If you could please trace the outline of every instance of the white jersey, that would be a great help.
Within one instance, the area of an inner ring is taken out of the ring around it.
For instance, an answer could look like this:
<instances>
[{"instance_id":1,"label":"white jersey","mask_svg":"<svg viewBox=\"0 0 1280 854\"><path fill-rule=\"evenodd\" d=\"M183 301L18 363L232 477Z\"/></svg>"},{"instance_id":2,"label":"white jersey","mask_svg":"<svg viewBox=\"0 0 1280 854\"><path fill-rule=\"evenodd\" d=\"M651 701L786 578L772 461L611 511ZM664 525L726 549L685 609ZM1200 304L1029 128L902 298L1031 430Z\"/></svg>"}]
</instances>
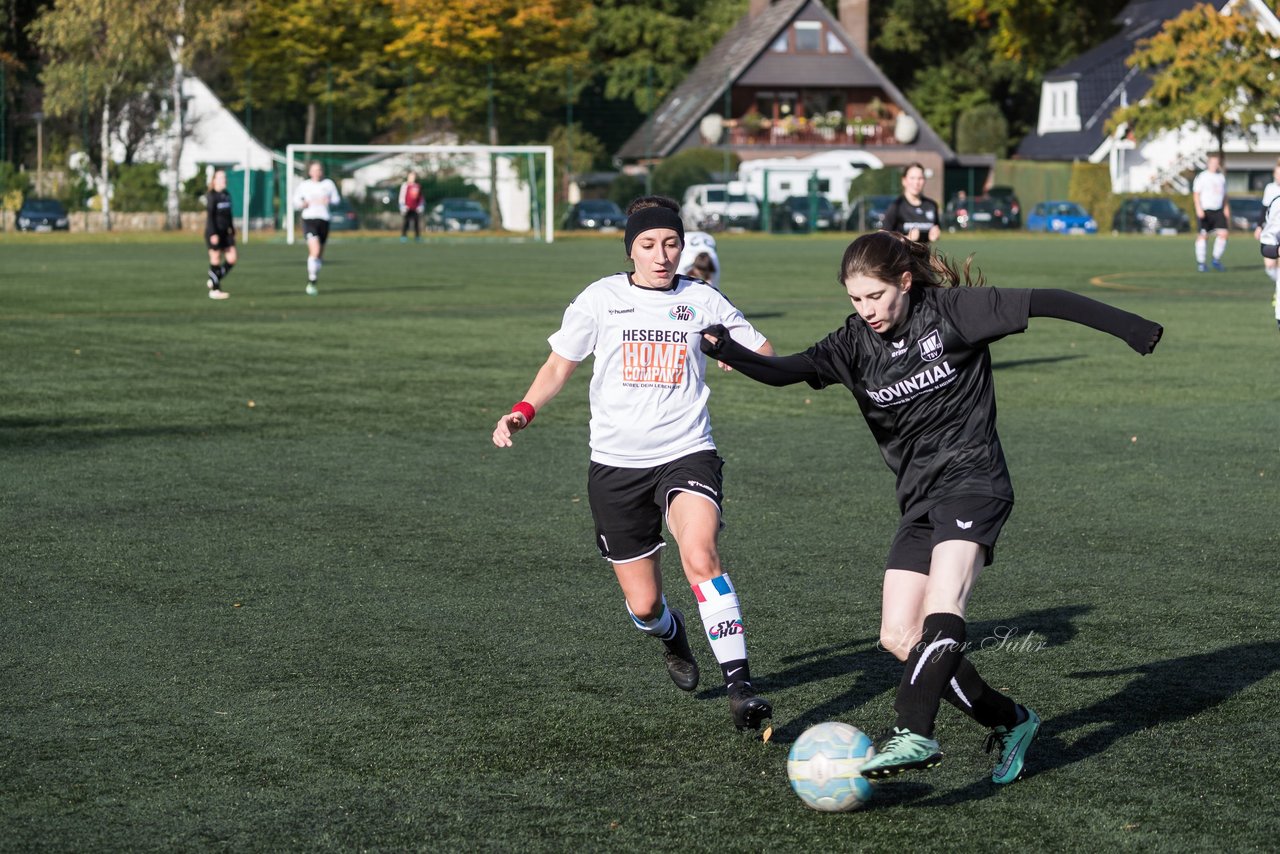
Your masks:
<instances>
[{"instance_id":1,"label":"white jersey","mask_svg":"<svg viewBox=\"0 0 1280 854\"><path fill-rule=\"evenodd\" d=\"M1275 246L1280 245L1280 184L1273 182L1268 184L1264 190L1262 201L1264 210L1259 239L1260 244Z\"/></svg>"},{"instance_id":2,"label":"white jersey","mask_svg":"<svg viewBox=\"0 0 1280 854\"><path fill-rule=\"evenodd\" d=\"M592 283L566 308L561 328L548 339L554 353L576 363L594 354L595 361L590 388L590 433L591 461L624 468L650 468L699 451L714 450L707 407L706 358L699 348L700 331L709 324L723 323L739 343L755 351L767 341L722 293L697 280L678 275L672 289L654 290L632 285L626 273L618 273Z\"/></svg>"},{"instance_id":3,"label":"white jersey","mask_svg":"<svg viewBox=\"0 0 1280 854\"><path fill-rule=\"evenodd\" d=\"M677 272L684 275L689 275L695 260L699 255L705 252L710 256L715 268L708 283L719 290L720 274L720 262L718 258L716 242L713 236L705 232L699 231L692 231L685 234L684 244L677 268Z\"/></svg>"},{"instance_id":4,"label":"white jersey","mask_svg":"<svg viewBox=\"0 0 1280 854\"><path fill-rule=\"evenodd\" d=\"M1193 193L1198 195L1201 208L1205 210L1223 210L1226 194L1226 175L1221 172L1210 172L1206 170L1199 173L1194 180L1192 188Z\"/></svg>"},{"instance_id":5,"label":"white jersey","mask_svg":"<svg viewBox=\"0 0 1280 854\"><path fill-rule=\"evenodd\" d=\"M329 207L338 203L340 199L336 186L332 180L327 178L317 181L307 178L295 189L293 201L295 208L302 210L302 219L318 219L328 221L330 217Z\"/></svg>"}]
</instances>

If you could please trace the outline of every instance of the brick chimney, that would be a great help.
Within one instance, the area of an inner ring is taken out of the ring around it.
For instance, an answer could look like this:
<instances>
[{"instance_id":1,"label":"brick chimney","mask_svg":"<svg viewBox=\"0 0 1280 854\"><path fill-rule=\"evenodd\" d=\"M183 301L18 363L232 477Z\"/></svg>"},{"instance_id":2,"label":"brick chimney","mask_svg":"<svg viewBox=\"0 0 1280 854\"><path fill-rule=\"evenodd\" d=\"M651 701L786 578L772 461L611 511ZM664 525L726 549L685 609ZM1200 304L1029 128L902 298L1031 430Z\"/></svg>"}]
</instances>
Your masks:
<instances>
[{"instance_id":1,"label":"brick chimney","mask_svg":"<svg viewBox=\"0 0 1280 854\"><path fill-rule=\"evenodd\" d=\"M869 0L839 0L838 7L838 18L841 25L859 51L866 55L869 47L869 25L868 14Z\"/></svg>"}]
</instances>

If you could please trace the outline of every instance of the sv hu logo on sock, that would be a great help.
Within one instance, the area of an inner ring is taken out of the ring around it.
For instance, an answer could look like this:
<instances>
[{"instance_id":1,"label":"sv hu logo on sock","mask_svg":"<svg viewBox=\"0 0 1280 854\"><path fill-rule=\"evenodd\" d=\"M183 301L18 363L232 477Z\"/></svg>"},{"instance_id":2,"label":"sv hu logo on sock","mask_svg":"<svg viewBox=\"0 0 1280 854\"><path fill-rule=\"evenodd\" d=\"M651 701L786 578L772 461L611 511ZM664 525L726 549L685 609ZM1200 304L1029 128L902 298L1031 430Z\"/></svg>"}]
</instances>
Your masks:
<instances>
[{"instance_id":1,"label":"sv hu logo on sock","mask_svg":"<svg viewBox=\"0 0 1280 854\"><path fill-rule=\"evenodd\" d=\"M713 641L720 638L745 633L745 630L740 619L728 621L722 621L710 629L708 633L709 638Z\"/></svg>"}]
</instances>

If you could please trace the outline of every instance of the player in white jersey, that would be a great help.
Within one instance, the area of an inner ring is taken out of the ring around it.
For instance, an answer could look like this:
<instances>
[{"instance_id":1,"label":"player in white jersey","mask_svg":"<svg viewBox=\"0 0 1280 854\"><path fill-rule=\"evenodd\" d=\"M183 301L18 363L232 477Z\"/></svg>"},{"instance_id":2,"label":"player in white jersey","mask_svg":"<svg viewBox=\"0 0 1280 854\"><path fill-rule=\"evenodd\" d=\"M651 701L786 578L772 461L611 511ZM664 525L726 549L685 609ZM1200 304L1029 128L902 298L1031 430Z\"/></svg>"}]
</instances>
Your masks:
<instances>
[{"instance_id":1,"label":"player in white jersey","mask_svg":"<svg viewBox=\"0 0 1280 854\"><path fill-rule=\"evenodd\" d=\"M1262 220L1255 229L1255 238L1259 240L1261 253L1264 259L1264 272L1277 290L1273 299L1278 329L1280 329L1280 159L1273 170L1273 181L1265 187L1262 198L1263 210Z\"/></svg>"},{"instance_id":2,"label":"player in white jersey","mask_svg":"<svg viewBox=\"0 0 1280 854\"><path fill-rule=\"evenodd\" d=\"M1206 272L1206 245L1208 233L1212 231L1215 235L1212 253L1212 265L1215 270L1225 271L1221 259L1225 251L1230 213L1229 203L1226 196L1226 177L1222 170L1222 155L1214 153L1208 156L1206 169L1198 174L1193 182L1192 191L1198 225L1198 231L1195 244L1195 254L1198 272Z\"/></svg>"},{"instance_id":3,"label":"player in white jersey","mask_svg":"<svg viewBox=\"0 0 1280 854\"><path fill-rule=\"evenodd\" d=\"M537 412L563 389L580 362L593 355L588 491L599 551L613 566L634 626L664 642L667 671L678 688L692 692L700 679L681 612L666 605L660 569L663 518L677 544L681 562L697 603L705 634L724 675L733 723L741 730L759 730L772 715L772 706L752 688L746 648L744 623L737 593L721 564L717 543L722 511L722 462L712 441L708 413L707 362L699 347L700 331L707 323L721 322L754 351L769 355L773 348L728 299L706 283L676 273L684 236L678 203L665 197L643 197L630 204L623 246L635 272L610 275L591 284L566 307L561 328L548 339L552 350L523 399L498 421L491 439L498 448L511 447L513 434L529 425Z\"/></svg>"},{"instance_id":4,"label":"player in white jersey","mask_svg":"<svg viewBox=\"0 0 1280 854\"><path fill-rule=\"evenodd\" d=\"M314 296L318 293L317 284L318 276L323 263L323 254L329 232L330 208L341 200L336 186L332 180L325 178L323 164L313 160L308 167L309 178L301 183L294 191L293 206L301 212L303 231L308 247L306 294Z\"/></svg>"},{"instance_id":5,"label":"player in white jersey","mask_svg":"<svg viewBox=\"0 0 1280 854\"><path fill-rule=\"evenodd\" d=\"M685 240L677 268L677 273L708 282L713 288L720 289L720 265L715 238L710 234L699 230L685 233Z\"/></svg>"}]
</instances>

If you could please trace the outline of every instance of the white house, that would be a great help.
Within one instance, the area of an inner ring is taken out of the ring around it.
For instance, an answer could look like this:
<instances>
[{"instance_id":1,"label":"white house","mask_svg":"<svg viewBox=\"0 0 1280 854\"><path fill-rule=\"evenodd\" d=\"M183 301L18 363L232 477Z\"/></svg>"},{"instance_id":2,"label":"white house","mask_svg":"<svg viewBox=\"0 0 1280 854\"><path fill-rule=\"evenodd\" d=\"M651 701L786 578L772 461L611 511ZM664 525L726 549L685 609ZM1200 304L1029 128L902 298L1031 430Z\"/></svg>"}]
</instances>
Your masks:
<instances>
[{"instance_id":1,"label":"white house","mask_svg":"<svg viewBox=\"0 0 1280 854\"><path fill-rule=\"evenodd\" d=\"M1165 23L1203 0L1144 0L1130 3L1115 19L1122 32L1044 76L1037 129L1021 141L1017 154L1021 159L1049 161L1084 161L1109 164L1114 192L1191 191L1186 175L1204 167L1206 153L1217 145L1206 128L1193 124L1136 143L1121 134L1106 134L1105 125L1116 109L1140 100L1150 87L1150 78L1124 62L1137 48L1137 43L1158 33ZM1244 192L1259 188L1268 181L1280 151L1280 132L1258 125L1252 127L1254 141L1238 137L1224 140L1225 164L1230 191ZM1222 15L1244 14L1255 18L1260 29L1280 36L1280 21L1266 3L1256 0L1229 0L1218 9Z\"/></svg>"}]
</instances>

